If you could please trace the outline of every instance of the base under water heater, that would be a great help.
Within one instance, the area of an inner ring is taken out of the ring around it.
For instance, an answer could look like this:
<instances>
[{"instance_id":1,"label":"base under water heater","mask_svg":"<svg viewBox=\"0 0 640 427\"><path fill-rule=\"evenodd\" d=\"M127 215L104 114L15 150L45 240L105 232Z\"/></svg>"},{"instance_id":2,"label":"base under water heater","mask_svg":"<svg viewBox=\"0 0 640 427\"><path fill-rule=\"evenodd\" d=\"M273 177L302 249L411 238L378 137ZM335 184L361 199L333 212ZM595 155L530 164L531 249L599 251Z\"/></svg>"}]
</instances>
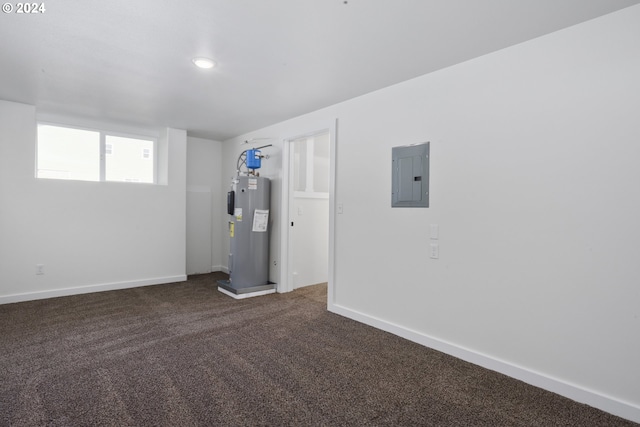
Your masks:
<instances>
[{"instance_id":1,"label":"base under water heater","mask_svg":"<svg viewBox=\"0 0 640 427\"><path fill-rule=\"evenodd\" d=\"M269 226L270 182L268 178L253 175L236 177L233 181L232 189L227 196L227 212L230 216L229 222L230 250L228 265L230 277L228 281L218 281L218 290L235 298L243 298L271 293L275 292L275 284L269 282Z\"/></svg>"}]
</instances>

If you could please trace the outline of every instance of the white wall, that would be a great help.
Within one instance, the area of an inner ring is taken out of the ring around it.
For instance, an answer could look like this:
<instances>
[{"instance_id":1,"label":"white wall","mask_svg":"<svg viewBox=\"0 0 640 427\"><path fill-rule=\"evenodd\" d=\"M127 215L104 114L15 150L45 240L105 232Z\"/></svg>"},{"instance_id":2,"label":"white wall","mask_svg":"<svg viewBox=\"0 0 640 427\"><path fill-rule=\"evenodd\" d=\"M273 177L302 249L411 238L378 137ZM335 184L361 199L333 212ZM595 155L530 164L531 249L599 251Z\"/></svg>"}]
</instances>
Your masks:
<instances>
[{"instance_id":1,"label":"white wall","mask_svg":"<svg viewBox=\"0 0 640 427\"><path fill-rule=\"evenodd\" d=\"M186 131L164 128L159 135L160 144L168 161L164 167L168 185L156 185L107 182L89 182L35 179L36 109L32 106L0 100L0 303L109 289L178 281L185 279L185 243ZM44 275L35 275L35 264L44 264Z\"/></svg>"},{"instance_id":2,"label":"white wall","mask_svg":"<svg viewBox=\"0 0 640 427\"><path fill-rule=\"evenodd\" d=\"M223 256L221 220L226 211L226 205L222 202L221 161L221 142L192 137L187 137L187 243L186 264L187 274L198 274L223 270L222 256Z\"/></svg>"},{"instance_id":3,"label":"white wall","mask_svg":"<svg viewBox=\"0 0 640 427\"><path fill-rule=\"evenodd\" d=\"M640 166L640 127L638 123L640 99L640 5L616 13L230 140L223 146L223 169L234 163L239 141L253 137L273 137L276 141L319 129L317 125L338 118L336 203L344 205L344 213L335 215L335 273L329 309L636 421L640 421L640 339L640 266L637 246L640 239ZM391 209L391 147L431 140L430 209ZM440 225L440 260L429 259L429 223Z\"/></svg>"}]
</instances>

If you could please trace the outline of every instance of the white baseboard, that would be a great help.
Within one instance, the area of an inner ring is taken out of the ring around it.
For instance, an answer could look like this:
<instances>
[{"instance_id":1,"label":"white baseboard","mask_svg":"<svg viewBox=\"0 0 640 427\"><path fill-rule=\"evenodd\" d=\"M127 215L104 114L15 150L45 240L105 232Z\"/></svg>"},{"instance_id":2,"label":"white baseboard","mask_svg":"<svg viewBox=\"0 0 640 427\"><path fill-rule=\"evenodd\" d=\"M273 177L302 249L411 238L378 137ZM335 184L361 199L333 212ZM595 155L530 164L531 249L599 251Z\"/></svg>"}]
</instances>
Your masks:
<instances>
[{"instance_id":1,"label":"white baseboard","mask_svg":"<svg viewBox=\"0 0 640 427\"><path fill-rule=\"evenodd\" d=\"M228 270L225 266L219 265L215 265L217 266L212 266L212 272L223 272L228 274Z\"/></svg>"},{"instance_id":2,"label":"white baseboard","mask_svg":"<svg viewBox=\"0 0 640 427\"><path fill-rule=\"evenodd\" d=\"M4 304L51 298L65 296L123 289L186 281L187 275L178 275L176 276L170 276L131 281L117 282L103 284L89 285L70 288L64 288L3 296L0 296L0 304Z\"/></svg>"},{"instance_id":3,"label":"white baseboard","mask_svg":"<svg viewBox=\"0 0 640 427\"><path fill-rule=\"evenodd\" d=\"M425 346L474 364L503 374L540 388L588 405L617 416L636 422L640 422L640 406L611 397L546 375L535 371L501 360L471 350L380 319L364 314L330 302L328 306L329 311L385 331Z\"/></svg>"}]
</instances>

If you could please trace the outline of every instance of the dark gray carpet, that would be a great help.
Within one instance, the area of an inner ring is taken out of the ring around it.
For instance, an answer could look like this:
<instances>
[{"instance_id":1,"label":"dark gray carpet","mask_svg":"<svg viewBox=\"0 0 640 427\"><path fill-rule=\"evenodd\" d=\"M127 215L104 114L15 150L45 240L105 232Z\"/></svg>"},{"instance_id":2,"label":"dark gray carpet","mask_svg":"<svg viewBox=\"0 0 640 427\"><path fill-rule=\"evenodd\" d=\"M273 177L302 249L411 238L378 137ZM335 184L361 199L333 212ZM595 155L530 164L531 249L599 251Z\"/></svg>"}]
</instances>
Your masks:
<instances>
[{"instance_id":1,"label":"dark gray carpet","mask_svg":"<svg viewBox=\"0 0 640 427\"><path fill-rule=\"evenodd\" d=\"M190 277L187 282L5 305L0 306L0 426L306 426L631 426L635 424L344 318L326 311L326 285L317 285L281 295L277 294L237 301L216 291L215 280L224 276L220 273Z\"/></svg>"}]
</instances>

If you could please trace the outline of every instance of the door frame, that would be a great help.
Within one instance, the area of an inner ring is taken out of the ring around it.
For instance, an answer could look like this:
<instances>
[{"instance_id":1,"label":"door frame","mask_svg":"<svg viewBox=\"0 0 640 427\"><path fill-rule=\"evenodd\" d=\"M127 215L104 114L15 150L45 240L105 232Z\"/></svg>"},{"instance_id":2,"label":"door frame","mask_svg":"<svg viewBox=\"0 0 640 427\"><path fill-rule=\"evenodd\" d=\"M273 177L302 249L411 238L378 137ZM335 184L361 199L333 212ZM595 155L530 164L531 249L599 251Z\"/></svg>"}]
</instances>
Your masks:
<instances>
[{"instance_id":1,"label":"door frame","mask_svg":"<svg viewBox=\"0 0 640 427\"><path fill-rule=\"evenodd\" d=\"M281 214L280 257L280 281L277 291L281 293L293 291L292 270L292 260L291 241L290 223L292 219L290 211L290 202L292 195L292 187L291 182L293 154L290 148L293 141L323 133L329 133L330 137L329 203L328 280L328 301L330 305L334 302L335 265L335 218L336 168L338 119L324 125L313 128L314 130L300 133L282 140L282 179Z\"/></svg>"}]
</instances>

